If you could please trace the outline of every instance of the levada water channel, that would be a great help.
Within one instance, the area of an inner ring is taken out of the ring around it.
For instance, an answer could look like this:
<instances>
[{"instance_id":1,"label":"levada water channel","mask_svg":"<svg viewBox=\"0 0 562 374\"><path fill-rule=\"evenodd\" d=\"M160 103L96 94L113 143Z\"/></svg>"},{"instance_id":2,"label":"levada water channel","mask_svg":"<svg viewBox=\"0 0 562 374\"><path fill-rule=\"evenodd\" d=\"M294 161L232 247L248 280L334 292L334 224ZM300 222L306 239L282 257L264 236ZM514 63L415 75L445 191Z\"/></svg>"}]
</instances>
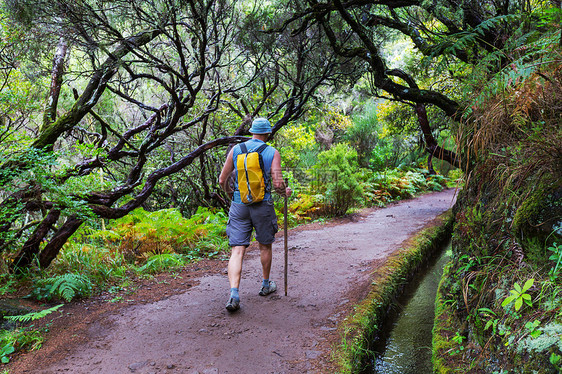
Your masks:
<instances>
[{"instance_id":1,"label":"levada water channel","mask_svg":"<svg viewBox=\"0 0 562 374\"><path fill-rule=\"evenodd\" d=\"M406 287L403 294L398 300L394 309L387 319L376 341L372 342L372 353L363 374L373 373L380 374L432 374L433 370L431 359L432 351L432 332L434 321L434 312L436 292L443 272L443 268L450 258L451 254L451 247L450 242L439 255L429 263L425 271L420 272Z\"/></svg>"}]
</instances>

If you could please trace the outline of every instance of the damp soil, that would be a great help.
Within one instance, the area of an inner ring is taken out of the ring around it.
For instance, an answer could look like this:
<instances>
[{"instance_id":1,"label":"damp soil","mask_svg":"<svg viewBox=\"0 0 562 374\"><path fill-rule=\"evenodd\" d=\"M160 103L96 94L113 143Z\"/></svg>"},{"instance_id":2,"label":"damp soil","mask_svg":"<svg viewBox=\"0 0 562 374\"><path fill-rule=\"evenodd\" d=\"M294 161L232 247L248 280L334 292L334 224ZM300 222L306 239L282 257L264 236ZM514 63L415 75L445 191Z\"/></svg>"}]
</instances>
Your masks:
<instances>
[{"instance_id":1,"label":"damp soil","mask_svg":"<svg viewBox=\"0 0 562 374\"><path fill-rule=\"evenodd\" d=\"M261 280L261 267L257 247L252 244L245 258L240 288L241 310L230 314L224 307L228 297L229 289L226 271L227 261L215 260L201 261L173 274L164 274L148 280L140 280L118 294L106 293L87 300L66 304L54 319L41 321L49 329L42 349L14 357L7 367L11 374L28 373L188 373L333 373L335 369L331 360L331 353L340 340L337 326L366 295L372 276L389 255L400 249L401 245L418 231L434 224L435 217L452 207L457 191L451 189L392 204L382 209L371 209L323 224L313 223L290 230L288 238L289 256L287 297L283 293L283 233L279 233L273 246L274 254L271 278L277 282L279 291L266 297L258 296ZM40 305L27 305L36 309Z\"/></svg>"}]
</instances>

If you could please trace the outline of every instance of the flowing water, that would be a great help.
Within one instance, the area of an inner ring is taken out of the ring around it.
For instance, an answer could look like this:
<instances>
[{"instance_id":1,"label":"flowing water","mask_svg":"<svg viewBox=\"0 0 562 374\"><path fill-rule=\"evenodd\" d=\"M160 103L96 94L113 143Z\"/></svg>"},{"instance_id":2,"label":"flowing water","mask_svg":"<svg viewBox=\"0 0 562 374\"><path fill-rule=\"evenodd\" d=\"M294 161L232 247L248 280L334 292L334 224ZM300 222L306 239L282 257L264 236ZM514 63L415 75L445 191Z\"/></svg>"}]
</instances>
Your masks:
<instances>
[{"instance_id":1,"label":"flowing water","mask_svg":"<svg viewBox=\"0 0 562 374\"><path fill-rule=\"evenodd\" d=\"M374 357L367 373L386 374L432 374L433 370L431 361L432 347L432 332L434 320L434 311L436 292L445 265L450 258L451 248L449 244L439 257L430 264L426 272L415 277L406 288L403 296L398 300L397 313L389 319L379 341L374 344Z\"/></svg>"}]
</instances>

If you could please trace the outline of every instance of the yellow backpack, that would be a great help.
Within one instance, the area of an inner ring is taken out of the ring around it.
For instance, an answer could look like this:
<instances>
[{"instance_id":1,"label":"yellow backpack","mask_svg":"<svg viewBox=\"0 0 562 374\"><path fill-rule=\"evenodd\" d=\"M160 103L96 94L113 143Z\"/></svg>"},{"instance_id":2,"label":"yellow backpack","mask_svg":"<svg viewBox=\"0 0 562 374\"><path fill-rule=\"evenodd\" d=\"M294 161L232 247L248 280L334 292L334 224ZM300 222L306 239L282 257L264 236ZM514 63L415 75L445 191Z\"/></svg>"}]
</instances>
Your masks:
<instances>
[{"instance_id":1,"label":"yellow backpack","mask_svg":"<svg viewBox=\"0 0 562 374\"><path fill-rule=\"evenodd\" d=\"M268 147L267 143L262 145L254 151L248 152L247 146L243 143L239 145L242 153L238 155L236 159L236 165L238 180L238 189L239 189L242 202L246 204L251 204L263 201L264 197L269 185L265 171L262 154L261 153Z\"/></svg>"}]
</instances>

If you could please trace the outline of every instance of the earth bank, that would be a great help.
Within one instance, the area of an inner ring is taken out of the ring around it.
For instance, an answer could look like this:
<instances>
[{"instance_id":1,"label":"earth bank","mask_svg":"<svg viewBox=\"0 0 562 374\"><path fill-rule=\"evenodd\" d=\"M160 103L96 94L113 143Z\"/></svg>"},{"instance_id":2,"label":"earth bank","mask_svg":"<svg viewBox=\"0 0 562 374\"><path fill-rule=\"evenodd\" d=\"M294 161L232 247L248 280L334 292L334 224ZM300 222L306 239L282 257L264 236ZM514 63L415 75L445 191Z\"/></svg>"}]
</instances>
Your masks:
<instances>
[{"instance_id":1,"label":"earth bank","mask_svg":"<svg viewBox=\"0 0 562 374\"><path fill-rule=\"evenodd\" d=\"M453 262L447 271L439 290L439 312L434 347L434 359L439 373L562 373L562 272L562 147L562 71L558 62L539 74L535 74L486 102L484 107L474 106L474 121L469 122L464 130L466 147L470 154L465 155L468 179L455 207L455 226L453 234Z\"/></svg>"}]
</instances>

